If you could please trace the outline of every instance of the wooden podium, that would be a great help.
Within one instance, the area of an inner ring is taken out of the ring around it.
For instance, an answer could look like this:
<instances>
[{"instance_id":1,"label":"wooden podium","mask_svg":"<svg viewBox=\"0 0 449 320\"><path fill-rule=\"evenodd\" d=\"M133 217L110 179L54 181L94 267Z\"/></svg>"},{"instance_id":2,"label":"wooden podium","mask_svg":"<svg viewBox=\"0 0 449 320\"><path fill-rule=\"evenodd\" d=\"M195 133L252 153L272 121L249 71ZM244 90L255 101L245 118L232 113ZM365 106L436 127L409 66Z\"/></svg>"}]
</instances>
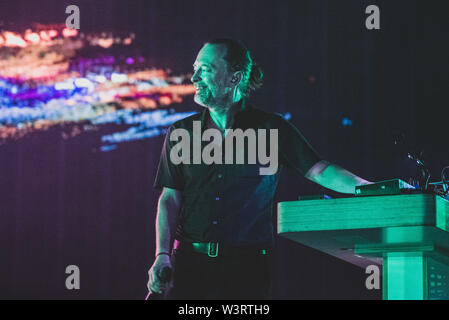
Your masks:
<instances>
[{"instance_id":1,"label":"wooden podium","mask_svg":"<svg viewBox=\"0 0 449 320\"><path fill-rule=\"evenodd\" d=\"M384 299L395 300L449 299L449 202L437 196L428 194L359 197L323 200L307 200L283 202L278 204L278 234L284 237L334 256L366 269L368 265L382 265L382 287Z\"/></svg>"}]
</instances>

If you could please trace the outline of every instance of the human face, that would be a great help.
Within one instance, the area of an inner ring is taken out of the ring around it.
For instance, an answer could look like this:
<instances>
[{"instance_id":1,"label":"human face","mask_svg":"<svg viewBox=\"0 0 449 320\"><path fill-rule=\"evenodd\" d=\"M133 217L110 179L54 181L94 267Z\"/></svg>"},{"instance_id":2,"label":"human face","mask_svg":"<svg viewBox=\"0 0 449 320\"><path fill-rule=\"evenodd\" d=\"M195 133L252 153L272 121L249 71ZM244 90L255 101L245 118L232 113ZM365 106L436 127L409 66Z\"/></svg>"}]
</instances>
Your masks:
<instances>
[{"instance_id":1,"label":"human face","mask_svg":"<svg viewBox=\"0 0 449 320\"><path fill-rule=\"evenodd\" d=\"M230 98L232 98L231 74L228 70L227 62L223 59L226 53L226 47L222 45L206 44L200 51L193 66L194 68L194 73L191 79L194 85L196 90L194 98L195 102L205 107L210 107L214 108L227 105Z\"/></svg>"}]
</instances>

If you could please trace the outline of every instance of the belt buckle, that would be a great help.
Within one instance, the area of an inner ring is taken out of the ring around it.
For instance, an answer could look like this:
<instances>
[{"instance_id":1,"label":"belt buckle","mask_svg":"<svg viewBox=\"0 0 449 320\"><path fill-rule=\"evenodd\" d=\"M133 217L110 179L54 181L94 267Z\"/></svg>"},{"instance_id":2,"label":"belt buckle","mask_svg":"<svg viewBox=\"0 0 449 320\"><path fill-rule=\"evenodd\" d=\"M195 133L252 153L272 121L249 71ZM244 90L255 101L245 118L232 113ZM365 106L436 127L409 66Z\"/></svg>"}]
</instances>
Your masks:
<instances>
[{"instance_id":1,"label":"belt buckle","mask_svg":"<svg viewBox=\"0 0 449 320\"><path fill-rule=\"evenodd\" d=\"M209 242L208 245L208 256L211 257L217 257L218 255L218 242Z\"/></svg>"}]
</instances>

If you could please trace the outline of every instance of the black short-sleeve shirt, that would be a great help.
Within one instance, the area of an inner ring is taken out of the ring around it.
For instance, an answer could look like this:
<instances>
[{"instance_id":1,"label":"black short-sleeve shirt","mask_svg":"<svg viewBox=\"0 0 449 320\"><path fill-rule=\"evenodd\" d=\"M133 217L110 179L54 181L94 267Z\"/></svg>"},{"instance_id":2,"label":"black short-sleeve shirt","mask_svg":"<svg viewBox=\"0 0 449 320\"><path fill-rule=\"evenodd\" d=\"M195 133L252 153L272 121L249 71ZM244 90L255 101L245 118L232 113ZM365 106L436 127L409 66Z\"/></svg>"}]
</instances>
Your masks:
<instances>
[{"instance_id":1,"label":"black short-sleeve shirt","mask_svg":"<svg viewBox=\"0 0 449 320\"><path fill-rule=\"evenodd\" d=\"M245 164L236 164L235 154L239 151L234 148L234 164L225 164L225 142L222 143L222 164L205 164L201 159L201 164L193 164L194 121L201 121L201 133L210 127L211 120L208 109L174 123L168 130L163 147L154 185L155 188L167 187L182 191L183 205L175 238L191 242L202 242L217 241L233 245L263 245L272 244L274 239L273 228L273 199L282 168L286 166L291 167L302 176L315 164L321 160L320 156L315 152L296 127L278 115L265 112L242 102L240 111L235 114L233 129L265 129L269 138L269 129L277 129L278 135L277 145L278 159L278 171L270 175L260 175L260 168L265 166L258 161L250 165L245 157ZM189 134L191 141L190 163L174 164L170 158L171 151L179 141L170 141L170 134L176 129L185 129ZM267 138L268 143L265 154L269 154L271 140ZM200 143L202 150L211 141L204 141ZM244 148L248 147L247 140Z\"/></svg>"}]
</instances>

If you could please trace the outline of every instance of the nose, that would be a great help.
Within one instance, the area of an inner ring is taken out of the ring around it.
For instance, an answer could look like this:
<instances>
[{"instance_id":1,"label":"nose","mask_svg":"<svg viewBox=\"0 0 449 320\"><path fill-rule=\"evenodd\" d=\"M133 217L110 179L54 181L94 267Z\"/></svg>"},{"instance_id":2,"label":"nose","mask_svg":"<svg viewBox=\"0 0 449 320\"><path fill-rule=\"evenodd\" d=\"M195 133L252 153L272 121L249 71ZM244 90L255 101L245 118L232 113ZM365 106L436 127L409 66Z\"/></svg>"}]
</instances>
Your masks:
<instances>
[{"instance_id":1,"label":"nose","mask_svg":"<svg viewBox=\"0 0 449 320\"><path fill-rule=\"evenodd\" d=\"M198 70L195 72L194 73L191 78L191 82L195 83L196 82L200 81L201 79L199 75L200 70Z\"/></svg>"}]
</instances>

